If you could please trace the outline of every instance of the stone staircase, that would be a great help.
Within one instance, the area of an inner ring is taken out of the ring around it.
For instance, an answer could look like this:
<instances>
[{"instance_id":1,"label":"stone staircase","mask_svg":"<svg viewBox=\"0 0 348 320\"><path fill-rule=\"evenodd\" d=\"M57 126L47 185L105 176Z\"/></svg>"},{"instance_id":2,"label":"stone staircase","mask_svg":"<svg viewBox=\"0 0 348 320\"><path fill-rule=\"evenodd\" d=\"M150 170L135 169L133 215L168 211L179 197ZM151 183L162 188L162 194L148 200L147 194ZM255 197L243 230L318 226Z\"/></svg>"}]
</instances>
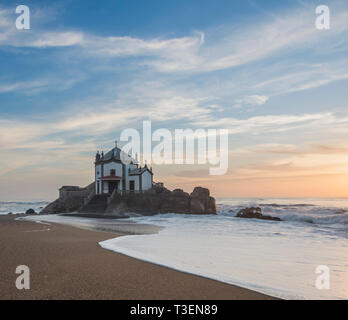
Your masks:
<instances>
[{"instance_id":1,"label":"stone staircase","mask_svg":"<svg viewBox=\"0 0 348 320\"><path fill-rule=\"evenodd\" d=\"M103 194L99 195L94 195L79 211L79 212L84 213L104 213L108 205L108 199L109 195L107 194Z\"/></svg>"}]
</instances>

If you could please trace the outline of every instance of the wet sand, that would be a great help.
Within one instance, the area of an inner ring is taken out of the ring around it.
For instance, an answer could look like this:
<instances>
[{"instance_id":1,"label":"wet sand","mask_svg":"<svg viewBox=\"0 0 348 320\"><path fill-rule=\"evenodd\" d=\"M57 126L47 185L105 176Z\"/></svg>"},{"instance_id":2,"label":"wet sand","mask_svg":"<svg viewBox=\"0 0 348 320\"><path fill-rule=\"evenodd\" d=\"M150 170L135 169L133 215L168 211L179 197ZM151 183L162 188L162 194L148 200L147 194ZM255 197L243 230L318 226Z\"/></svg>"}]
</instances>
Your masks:
<instances>
[{"instance_id":1,"label":"wet sand","mask_svg":"<svg viewBox=\"0 0 348 320\"><path fill-rule=\"evenodd\" d=\"M98 242L125 234L85 230L74 227L53 223L49 225L25 221L15 221L16 215L5 215L0 217L0 299L151 299L272 299L274 298L250 290L227 284L148 263L103 249L99 246ZM15 285L15 281L18 276L15 272L17 265L27 265L30 269L30 290L18 290Z\"/></svg>"}]
</instances>

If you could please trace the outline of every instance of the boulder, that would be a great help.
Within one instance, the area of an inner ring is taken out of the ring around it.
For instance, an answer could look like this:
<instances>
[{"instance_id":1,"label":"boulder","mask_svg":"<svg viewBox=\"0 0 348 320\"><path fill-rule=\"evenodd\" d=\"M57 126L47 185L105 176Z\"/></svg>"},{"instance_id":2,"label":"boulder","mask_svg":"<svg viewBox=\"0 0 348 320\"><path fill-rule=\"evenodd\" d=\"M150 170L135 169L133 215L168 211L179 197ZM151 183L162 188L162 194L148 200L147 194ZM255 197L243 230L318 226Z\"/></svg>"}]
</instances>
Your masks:
<instances>
[{"instance_id":1,"label":"boulder","mask_svg":"<svg viewBox=\"0 0 348 320\"><path fill-rule=\"evenodd\" d=\"M209 189L204 188L200 187L195 187L193 191L190 196L190 213L195 214L216 214L216 203L214 198L210 197L210 193Z\"/></svg>"},{"instance_id":2,"label":"boulder","mask_svg":"<svg viewBox=\"0 0 348 320\"><path fill-rule=\"evenodd\" d=\"M210 194L210 193L209 189L201 187L195 187L192 193L191 192L191 197L194 198L205 199L209 198Z\"/></svg>"},{"instance_id":3,"label":"boulder","mask_svg":"<svg viewBox=\"0 0 348 320\"><path fill-rule=\"evenodd\" d=\"M34 210L31 208L29 209L24 213L30 215L36 214L35 210Z\"/></svg>"},{"instance_id":4,"label":"boulder","mask_svg":"<svg viewBox=\"0 0 348 320\"><path fill-rule=\"evenodd\" d=\"M216 207L216 202L215 198L211 197L209 197L209 203L207 208L206 209L206 213L209 214L216 214L217 206Z\"/></svg>"},{"instance_id":5,"label":"boulder","mask_svg":"<svg viewBox=\"0 0 348 320\"><path fill-rule=\"evenodd\" d=\"M334 213L339 214L344 214L348 211L344 209L340 209L340 210Z\"/></svg>"},{"instance_id":6,"label":"boulder","mask_svg":"<svg viewBox=\"0 0 348 320\"><path fill-rule=\"evenodd\" d=\"M252 218L266 220L281 221L281 219L277 217L267 216L269 215L263 215L260 207L251 207L249 208L245 208L241 210L237 213L236 217L241 218Z\"/></svg>"}]
</instances>

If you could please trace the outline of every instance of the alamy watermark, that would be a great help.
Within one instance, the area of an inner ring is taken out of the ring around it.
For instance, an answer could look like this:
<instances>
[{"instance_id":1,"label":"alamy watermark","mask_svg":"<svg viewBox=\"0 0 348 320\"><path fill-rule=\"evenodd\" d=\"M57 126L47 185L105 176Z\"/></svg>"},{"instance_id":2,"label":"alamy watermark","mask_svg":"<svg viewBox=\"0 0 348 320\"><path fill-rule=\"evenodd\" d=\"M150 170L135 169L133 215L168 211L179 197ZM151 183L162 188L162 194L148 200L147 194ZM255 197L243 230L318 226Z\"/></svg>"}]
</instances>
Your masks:
<instances>
[{"instance_id":1,"label":"alamy watermark","mask_svg":"<svg viewBox=\"0 0 348 320\"><path fill-rule=\"evenodd\" d=\"M318 290L322 290L324 289L329 290L330 288L330 270L328 266L324 265L320 265L316 267L315 273L320 275L316 278L315 282L315 286Z\"/></svg>"},{"instance_id":2,"label":"alamy watermark","mask_svg":"<svg viewBox=\"0 0 348 320\"><path fill-rule=\"evenodd\" d=\"M321 6L317 6L315 11L317 15L317 17L315 21L315 25L318 30L329 30L330 28L330 10L328 6L324 5L319 5Z\"/></svg>"},{"instance_id":3,"label":"alamy watermark","mask_svg":"<svg viewBox=\"0 0 348 320\"><path fill-rule=\"evenodd\" d=\"M164 128L158 129L152 132L152 126L151 121L143 121L142 140L141 134L138 130L129 128L122 131L120 137L120 141L128 143L122 147L121 160L124 163L129 164L132 160L128 155L135 157L142 154L142 161L148 164L154 164L158 165L167 164L175 164L179 165L186 164L191 164L210 165L209 172L210 175L222 175L226 173L228 169L228 129L196 129L195 131L191 129L175 129L173 133L168 129ZM156 145L152 147L154 141Z\"/></svg>"},{"instance_id":4,"label":"alamy watermark","mask_svg":"<svg viewBox=\"0 0 348 320\"><path fill-rule=\"evenodd\" d=\"M30 270L28 266L24 265L18 265L15 271L16 274L20 274L16 279L15 283L16 287L18 290L27 289L27 290L30 289Z\"/></svg>"},{"instance_id":5,"label":"alamy watermark","mask_svg":"<svg viewBox=\"0 0 348 320\"><path fill-rule=\"evenodd\" d=\"M16 14L20 14L19 15L17 18L15 23L18 30L29 30L30 28L30 10L28 6L24 5L20 5L16 7Z\"/></svg>"}]
</instances>

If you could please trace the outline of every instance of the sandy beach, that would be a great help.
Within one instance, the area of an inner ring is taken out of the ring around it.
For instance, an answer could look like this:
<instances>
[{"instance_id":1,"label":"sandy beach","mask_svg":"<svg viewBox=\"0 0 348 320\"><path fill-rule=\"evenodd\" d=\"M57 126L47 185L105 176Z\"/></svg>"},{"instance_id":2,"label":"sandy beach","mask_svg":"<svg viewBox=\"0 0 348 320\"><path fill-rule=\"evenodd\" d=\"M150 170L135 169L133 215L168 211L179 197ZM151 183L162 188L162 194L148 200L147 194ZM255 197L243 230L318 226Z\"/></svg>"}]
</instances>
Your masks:
<instances>
[{"instance_id":1,"label":"sandy beach","mask_svg":"<svg viewBox=\"0 0 348 320\"><path fill-rule=\"evenodd\" d=\"M5 215L0 217L0 258L1 264L0 299L237 299L272 299L274 298L250 290L174 270L135 259L103 249L99 246L98 242L119 236L122 234L85 230L58 224L47 225L24 221L15 221L16 216ZM15 270L18 265L27 265L30 269L30 290L18 290L15 286L16 277Z\"/></svg>"}]
</instances>

